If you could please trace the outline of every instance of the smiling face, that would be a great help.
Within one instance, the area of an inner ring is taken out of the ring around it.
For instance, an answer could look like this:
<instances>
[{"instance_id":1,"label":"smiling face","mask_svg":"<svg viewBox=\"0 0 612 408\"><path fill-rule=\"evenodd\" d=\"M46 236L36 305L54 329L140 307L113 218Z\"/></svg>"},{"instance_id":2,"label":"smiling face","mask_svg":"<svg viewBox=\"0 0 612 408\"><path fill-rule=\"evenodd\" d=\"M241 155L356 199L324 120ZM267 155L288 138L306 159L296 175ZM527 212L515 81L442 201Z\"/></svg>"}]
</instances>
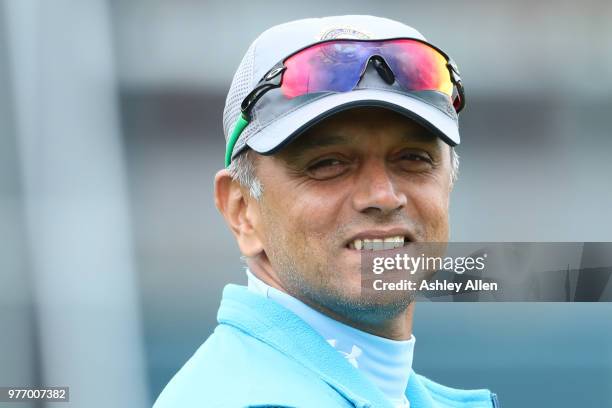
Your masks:
<instances>
[{"instance_id":1,"label":"smiling face","mask_svg":"<svg viewBox=\"0 0 612 408\"><path fill-rule=\"evenodd\" d=\"M275 155L257 157L257 174L264 188L263 198L253 206L253 232L261 244L262 252L259 262L268 263L279 285L290 294L316 307L350 319L358 313L365 319L370 314L391 316L406 308L411 301L404 293L389 294L382 300L361 296L361 251L394 247L404 242L446 242L448 238L448 209L451 186L451 163L449 146L414 122L394 112L378 108L358 108L339 113L313 127Z\"/></svg>"}]
</instances>

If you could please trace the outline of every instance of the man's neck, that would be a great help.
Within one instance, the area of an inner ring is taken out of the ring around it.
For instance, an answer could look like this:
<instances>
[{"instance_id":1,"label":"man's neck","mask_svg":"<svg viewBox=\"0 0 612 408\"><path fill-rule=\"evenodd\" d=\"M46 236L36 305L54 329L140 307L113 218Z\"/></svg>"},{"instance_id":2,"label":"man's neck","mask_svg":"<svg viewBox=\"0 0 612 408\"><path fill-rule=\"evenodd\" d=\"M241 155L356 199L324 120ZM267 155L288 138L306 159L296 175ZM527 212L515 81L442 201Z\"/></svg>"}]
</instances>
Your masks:
<instances>
[{"instance_id":1,"label":"man's neck","mask_svg":"<svg viewBox=\"0 0 612 408\"><path fill-rule=\"evenodd\" d=\"M271 267L268 262L264 262L260 259L250 259L248 263L249 270L260 280L267 285L292 296L321 313L337 321L362 331L381 337L393 340L406 340L411 339L414 308L414 302L410 303L405 309L390 317L388 314L381 316L372 316L368 319L353 319L342 314L336 312L325 306L312 301L304 296L288 291L282 284L278 276ZM354 313L363 317L364 312Z\"/></svg>"}]
</instances>

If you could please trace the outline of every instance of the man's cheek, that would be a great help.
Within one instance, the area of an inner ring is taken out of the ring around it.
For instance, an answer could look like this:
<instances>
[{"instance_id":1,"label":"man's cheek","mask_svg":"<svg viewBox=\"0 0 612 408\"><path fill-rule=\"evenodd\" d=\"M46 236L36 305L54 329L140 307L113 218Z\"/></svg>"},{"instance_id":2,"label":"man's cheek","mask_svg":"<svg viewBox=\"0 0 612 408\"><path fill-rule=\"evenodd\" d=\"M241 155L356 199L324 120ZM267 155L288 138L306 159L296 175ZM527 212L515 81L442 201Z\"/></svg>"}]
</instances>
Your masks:
<instances>
[{"instance_id":1,"label":"man's cheek","mask_svg":"<svg viewBox=\"0 0 612 408\"><path fill-rule=\"evenodd\" d=\"M294 231L294 234L301 234L303 239L308 240L320 240L325 238L333 229L333 220L326 216L330 209L322 208L317 206L306 209L300 209L300 211L291 211L286 221L290 230Z\"/></svg>"},{"instance_id":2,"label":"man's cheek","mask_svg":"<svg viewBox=\"0 0 612 408\"><path fill-rule=\"evenodd\" d=\"M431 195L420 201L419 210L422 225L425 227L427 237L425 238L428 240L437 241L446 239L448 235L448 202L447 197L439 195Z\"/></svg>"},{"instance_id":3,"label":"man's cheek","mask_svg":"<svg viewBox=\"0 0 612 408\"><path fill-rule=\"evenodd\" d=\"M431 219L431 225L430 225L432 241L446 241L448 238L449 227L448 226L448 211L444 208L440 208L436 212L432 214Z\"/></svg>"}]
</instances>

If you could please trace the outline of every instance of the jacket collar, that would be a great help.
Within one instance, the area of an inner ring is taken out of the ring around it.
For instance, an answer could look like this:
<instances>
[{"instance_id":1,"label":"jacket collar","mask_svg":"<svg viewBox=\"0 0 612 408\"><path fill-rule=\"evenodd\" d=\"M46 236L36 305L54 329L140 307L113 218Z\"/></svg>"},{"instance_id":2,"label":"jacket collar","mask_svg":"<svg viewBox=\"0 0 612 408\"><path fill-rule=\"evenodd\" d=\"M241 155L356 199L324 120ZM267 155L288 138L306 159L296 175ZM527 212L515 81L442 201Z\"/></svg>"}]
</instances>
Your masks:
<instances>
[{"instance_id":1,"label":"jacket collar","mask_svg":"<svg viewBox=\"0 0 612 408\"><path fill-rule=\"evenodd\" d=\"M392 408L384 394L365 378L352 366L315 331L295 314L273 301L251 292L245 287L231 284L224 287L223 296L217 318L219 323L233 326L260 340L303 365L308 369L318 374L320 378L340 393L356 407L361 408L375 407L380 408ZM411 374L411 381L416 377Z\"/></svg>"},{"instance_id":2,"label":"jacket collar","mask_svg":"<svg viewBox=\"0 0 612 408\"><path fill-rule=\"evenodd\" d=\"M217 318L219 323L232 326L265 343L311 370L358 408L393 408L382 392L369 381L305 322L292 312L273 301L250 291L246 287L230 284L225 287ZM411 372L406 393L412 408L434 408L472 406L485 407L498 407L496 395L487 390L460 390L443 386Z\"/></svg>"}]
</instances>

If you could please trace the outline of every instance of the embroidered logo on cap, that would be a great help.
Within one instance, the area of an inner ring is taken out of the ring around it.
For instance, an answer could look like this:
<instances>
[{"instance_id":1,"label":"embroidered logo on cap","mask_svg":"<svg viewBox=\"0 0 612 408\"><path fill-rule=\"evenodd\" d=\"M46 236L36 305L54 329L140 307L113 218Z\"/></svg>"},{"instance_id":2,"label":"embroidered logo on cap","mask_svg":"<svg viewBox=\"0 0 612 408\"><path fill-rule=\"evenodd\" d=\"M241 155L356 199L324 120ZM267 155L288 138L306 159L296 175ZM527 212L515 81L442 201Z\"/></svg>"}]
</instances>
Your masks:
<instances>
[{"instance_id":1,"label":"embroidered logo on cap","mask_svg":"<svg viewBox=\"0 0 612 408\"><path fill-rule=\"evenodd\" d=\"M321 41L336 39L368 39L372 37L364 32L360 31L348 26L344 26L342 27L336 27L325 30L320 34L318 39Z\"/></svg>"}]
</instances>

